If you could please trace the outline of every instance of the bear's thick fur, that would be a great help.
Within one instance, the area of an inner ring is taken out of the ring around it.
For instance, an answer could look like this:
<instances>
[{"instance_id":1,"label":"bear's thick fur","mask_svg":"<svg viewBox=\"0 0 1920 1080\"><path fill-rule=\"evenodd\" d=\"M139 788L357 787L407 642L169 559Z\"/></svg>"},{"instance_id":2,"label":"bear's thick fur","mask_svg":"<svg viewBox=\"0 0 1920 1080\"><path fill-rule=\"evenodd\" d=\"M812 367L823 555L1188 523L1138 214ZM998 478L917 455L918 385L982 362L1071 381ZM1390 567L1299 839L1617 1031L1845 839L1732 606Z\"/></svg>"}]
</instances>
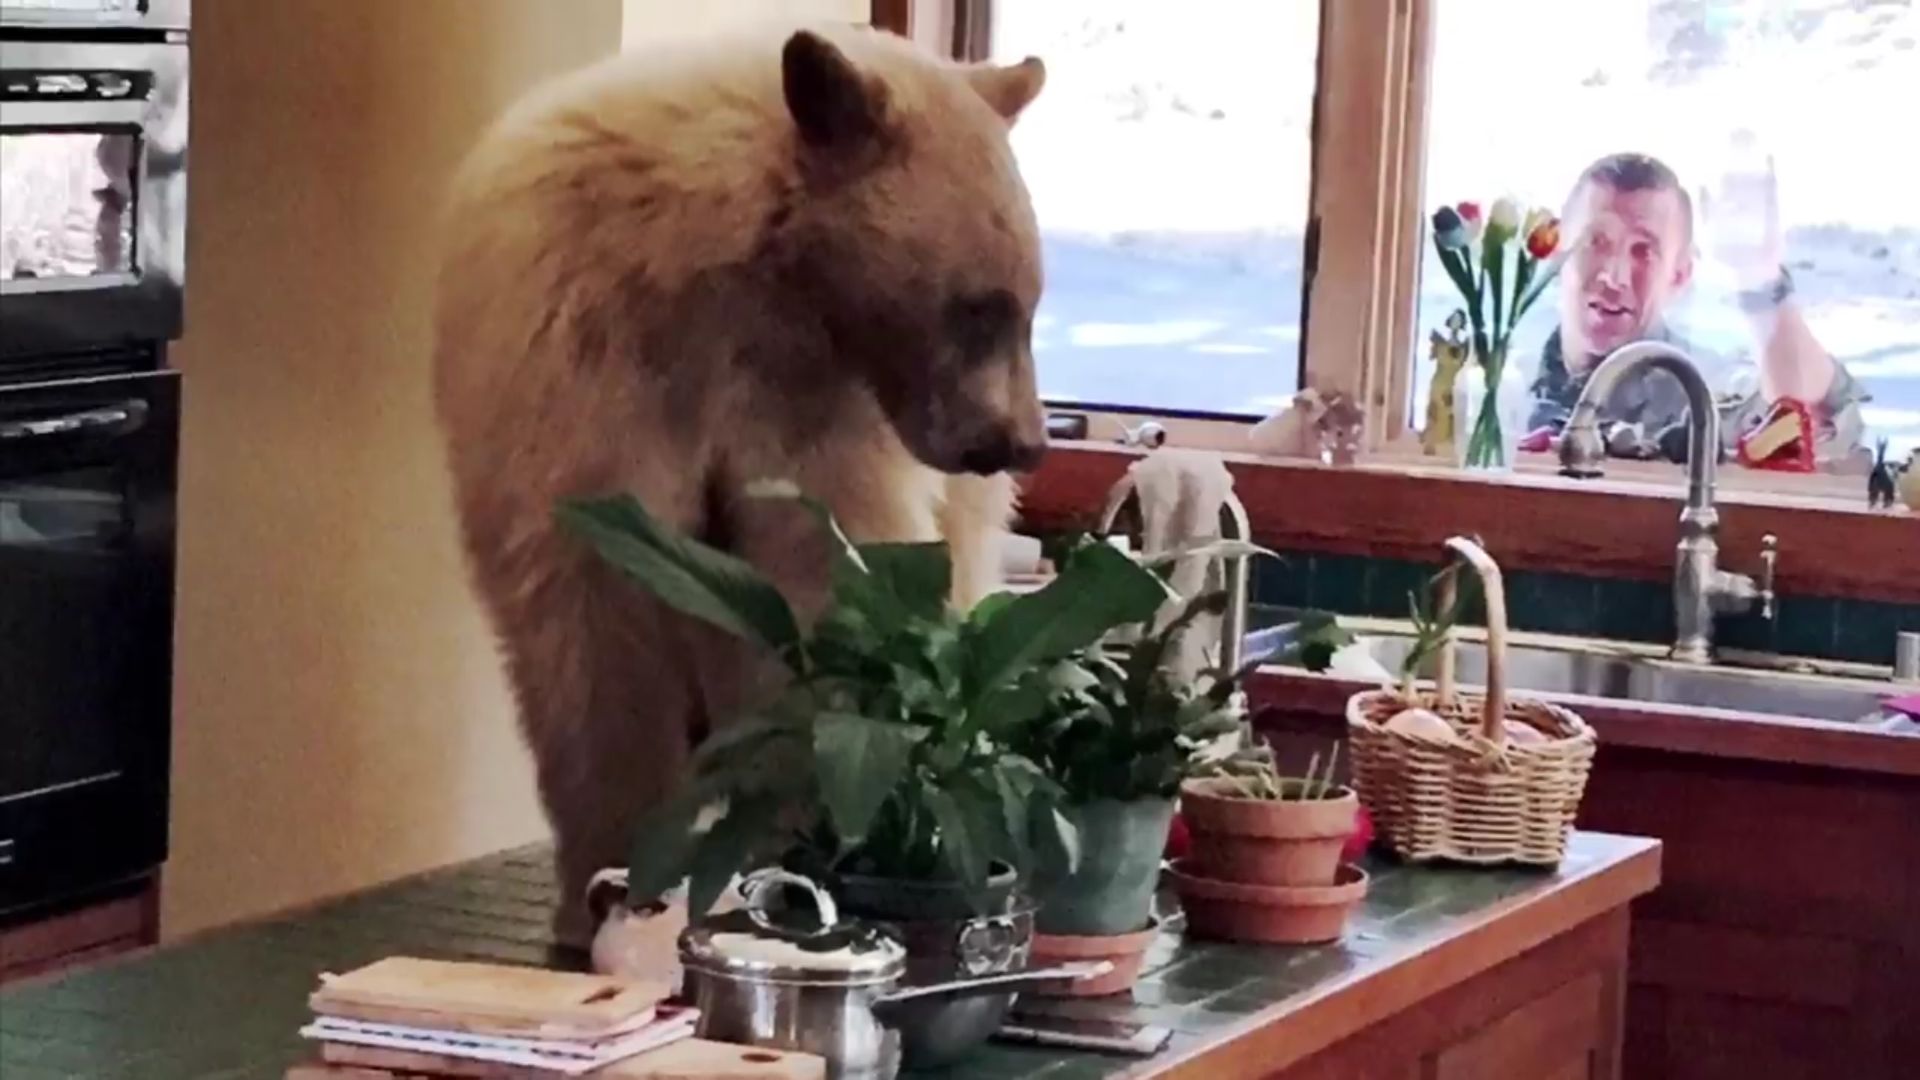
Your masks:
<instances>
[{"instance_id":1,"label":"bear's thick fur","mask_svg":"<svg viewBox=\"0 0 1920 1080\"><path fill-rule=\"evenodd\" d=\"M554 928L561 944L584 948L592 937L583 894L594 871L624 862L635 817L669 793L696 742L766 684L770 665L714 632L664 609L555 528L551 511L561 497L630 492L666 521L753 561L809 610L824 601L826 548L805 515L740 496L753 480L786 479L827 502L855 539L948 540L954 552L956 604L967 605L993 587L1013 493L1005 469L1031 466L1046 444L1028 339L1041 284L1036 223L1008 144L1008 128L1045 79L1041 64L963 65L937 60L900 38L859 27L826 27L624 55L540 90L509 112L470 155L453 186L439 281L434 389L473 581L500 641L556 844L562 900Z\"/></svg>"}]
</instances>

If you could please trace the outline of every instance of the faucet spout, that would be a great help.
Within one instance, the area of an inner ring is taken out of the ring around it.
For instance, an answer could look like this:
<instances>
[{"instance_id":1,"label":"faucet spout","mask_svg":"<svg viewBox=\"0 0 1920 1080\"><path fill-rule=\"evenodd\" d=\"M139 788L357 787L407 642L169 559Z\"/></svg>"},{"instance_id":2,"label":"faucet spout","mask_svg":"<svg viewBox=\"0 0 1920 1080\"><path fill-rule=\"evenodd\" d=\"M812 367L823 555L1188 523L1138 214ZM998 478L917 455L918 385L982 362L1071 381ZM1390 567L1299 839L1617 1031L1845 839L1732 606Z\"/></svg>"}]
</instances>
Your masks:
<instances>
[{"instance_id":1,"label":"faucet spout","mask_svg":"<svg viewBox=\"0 0 1920 1080\"><path fill-rule=\"evenodd\" d=\"M1680 350L1662 342L1639 342L1617 349L1596 368L1573 409L1561 440L1562 474L1580 478L1600 477L1605 453L1598 432L1598 410L1622 379L1646 366L1670 373L1681 385L1689 405L1687 516L1712 520L1720 447L1719 418L1711 390L1695 363Z\"/></svg>"}]
</instances>

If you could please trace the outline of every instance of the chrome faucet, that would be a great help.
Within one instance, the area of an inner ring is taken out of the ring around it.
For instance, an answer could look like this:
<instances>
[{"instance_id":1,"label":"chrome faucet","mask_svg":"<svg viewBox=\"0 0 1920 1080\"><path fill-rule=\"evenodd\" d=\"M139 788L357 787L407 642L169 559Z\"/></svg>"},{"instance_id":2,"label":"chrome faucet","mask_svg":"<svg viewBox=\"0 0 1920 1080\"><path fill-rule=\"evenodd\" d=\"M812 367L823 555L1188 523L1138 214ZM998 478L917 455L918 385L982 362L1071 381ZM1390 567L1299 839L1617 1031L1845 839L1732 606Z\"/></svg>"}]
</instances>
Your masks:
<instances>
[{"instance_id":1,"label":"chrome faucet","mask_svg":"<svg viewBox=\"0 0 1920 1080\"><path fill-rule=\"evenodd\" d=\"M1676 637L1670 656L1682 662L1704 664L1713 660L1714 619L1719 614L1741 613L1758 606L1763 619L1775 617L1774 573L1777 560L1777 540L1769 535L1762 540L1761 579L1720 569L1715 484L1721 446L1718 413L1711 391L1695 363L1681 351L1661 342L1640 342L1617 349L1594 370L1572 412L1559 445L1563 475L1583 479L1601 477L1605 451L1598 429L1598 408L1623 378L1648 366L1675 376L1685 392L1689 406L1688 495L1681 516L1673 590Z\"/></svg>"}]
</instances>

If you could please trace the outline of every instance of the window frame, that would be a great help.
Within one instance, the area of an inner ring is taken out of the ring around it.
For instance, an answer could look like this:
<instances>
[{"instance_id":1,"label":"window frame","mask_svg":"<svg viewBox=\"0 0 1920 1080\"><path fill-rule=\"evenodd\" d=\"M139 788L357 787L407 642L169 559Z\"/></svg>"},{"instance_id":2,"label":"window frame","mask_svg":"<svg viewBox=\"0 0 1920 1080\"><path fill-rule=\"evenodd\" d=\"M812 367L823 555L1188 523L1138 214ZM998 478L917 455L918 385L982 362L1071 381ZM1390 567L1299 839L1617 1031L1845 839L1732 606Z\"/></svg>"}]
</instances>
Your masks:
<instances>
[{"instance_id":1,"label":"window frame","mask_svg":"<svg viewBox=\"0 0 1920 1080\"><path fill-rule=\"evenodd\" d=\"M1347 394L1364 412L1362 464L1423 474L1455 469L1449 462L1426 454L1412 422L1415 345L1420 331L1417 297L1424 254L1426 206L1424 179L1437 0L1320 0L1319 53L1312 130L1310 200L1306 238L1298 387ZM988 56L993 0L872 0L873 25L905 35L942 54L977 61ZM1089 442L1123 442L1144 423L1158 423L1174 446L1247 453L1247 431L1259 418L1177 416L1145 406L1091 409L1060 406L1056 411L1087 417ZM1865 478L1832 474L1794 474L1723 468L1719 474L1725 498L1774 497L1828 502L1835 511L1857 508ZM1608 461L1608 475L1627 482L1619 497L1666 497L1686 484L1685 469L1669 462ZM1551 454L1522 454L1514 473L1541 479L1558 473Z\"/></svg>"}]
</instances>

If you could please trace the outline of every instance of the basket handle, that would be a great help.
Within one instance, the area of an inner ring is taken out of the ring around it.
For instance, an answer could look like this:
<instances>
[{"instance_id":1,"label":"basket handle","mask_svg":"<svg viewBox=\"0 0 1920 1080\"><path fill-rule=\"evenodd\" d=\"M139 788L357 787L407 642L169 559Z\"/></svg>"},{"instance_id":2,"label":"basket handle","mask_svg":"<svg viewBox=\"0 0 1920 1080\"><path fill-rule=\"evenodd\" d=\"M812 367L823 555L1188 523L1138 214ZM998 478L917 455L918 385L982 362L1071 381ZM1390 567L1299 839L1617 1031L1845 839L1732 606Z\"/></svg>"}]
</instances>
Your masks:
<instances>
[{"instance_id":1,"label":"basket handle","mask_svg":"<svg viewBox=\"0 0 1920 1080\"><path fill-rule=\"evenodd\" d=\"M1487 612L1487 666L1482 735L1496 746L1505 744L1504 720L1506 709L1505 665L1506 661L1507 613L1502 574L1497 564L1477 542L1463 537L1451 537L1444 545L1477 573L1482 583ZM1451 703L1454 675L1454 647L1450 629L1439 663L1438 694L1442 704ZM1450 575L1443 583L1442 604L1450 608L1454 600L1455 583Z\"/></svg>"}]
</instances>

